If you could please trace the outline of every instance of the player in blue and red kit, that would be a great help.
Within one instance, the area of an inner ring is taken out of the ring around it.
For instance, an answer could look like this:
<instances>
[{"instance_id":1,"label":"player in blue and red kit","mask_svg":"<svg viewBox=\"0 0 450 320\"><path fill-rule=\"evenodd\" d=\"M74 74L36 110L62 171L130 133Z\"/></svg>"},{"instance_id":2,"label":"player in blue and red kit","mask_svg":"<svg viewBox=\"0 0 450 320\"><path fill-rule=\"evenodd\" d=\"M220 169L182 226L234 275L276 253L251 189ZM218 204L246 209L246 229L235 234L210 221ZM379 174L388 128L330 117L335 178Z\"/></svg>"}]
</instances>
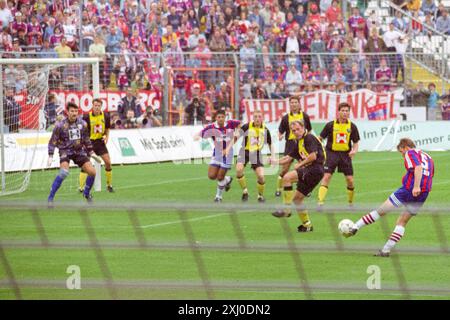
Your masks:
<instances>
[{"instance_id":1,"label":"player in blue and red kit","mask_svg":"<svg viewBox=\"0 0 450 320\"><path fill-rule=\"evenodd\" d=\"M375 256L388 257L392 248L400 241L404 234L406 225L411 218L416 215L426 200L432 187L432 181L434 174L434 163L431 157L424 152L416 148L415 144L410 138L402 138L398 144L397 149L404 157L404 162L407 172L402 180L402 186L396 191L382 204L380 208L369 213L356 222L349 235L350 236L354 235L360 228L373 223L382 216L398 207L405 206L406 210L398 219L394 231L385 245Z\"/></svg>"},{"instance_id":2,"label":"player in blue and red kit","mask_svg":"<svg viewBox=\"0 0 450 320\"><path fill-rule=\"evenodd\" d=\"M231 120L225 121L225 110L219 110L216 114L216 121L213 123L204 127L202 131L194 139L205 138L203 139L210 138L214 141L214 150L208 170L208 177L212 180L217 180L217 192L214 202L221 202L222 198L223 190L228 191L231 185L232 177L226 175L227 171L231 168L234 154L233 151L233 146L237 139L235 132L240 128L240 121L236 120Z\"/></svg>"},{"instance_id":3,"label":"player in blue and red kit","mask_svg":"<svg viewBox=\"0 0 450 320\"><path fill-rule=\"evenodd\" d=\"M70 101L67 105L68 117L57 123L54 128L48 146L48 167L52 163L53 155L56 147L59 151L60 161L60 170L52 185L48 199L49 207L52 207L55 194L69 173L69 164L71 160L83 170L88 175L83 194L88 202L92 202L92 197L90 193L92 187L95 179L96 172L89 159L90 156L100 163L101 159L94 153L90 139L87 124L82 118L78 116L78 106Z\"/></svg>"}]
</instances>

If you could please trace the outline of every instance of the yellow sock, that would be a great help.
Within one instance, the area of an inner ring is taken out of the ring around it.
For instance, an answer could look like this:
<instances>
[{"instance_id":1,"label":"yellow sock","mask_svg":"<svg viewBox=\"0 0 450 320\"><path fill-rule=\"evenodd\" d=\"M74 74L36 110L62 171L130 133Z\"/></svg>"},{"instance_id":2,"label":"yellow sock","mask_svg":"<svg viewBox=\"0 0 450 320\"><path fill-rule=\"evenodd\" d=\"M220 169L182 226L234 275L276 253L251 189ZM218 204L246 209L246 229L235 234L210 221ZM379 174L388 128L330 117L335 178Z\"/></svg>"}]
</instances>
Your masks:
<instances>
[{"instance_id":1,"label":"yellow sock","mask_svg":"<svg viewBox=\"0 0 450 320\"><path fill-rule=\"evenodd\" d=\"M86 182L86 180L88 175L84 172L80 172L79 179L79 187L80 189L84 189Z\"/></svg>"},{"instance_id":2,"label":"yellow sock","mask_svg":"<svg viewBox=\"0 0 450 320\"><path fill-rule=\"evenodd\" d=\"M293 201L294 195L293 187L291 186L287 187L284 187L283 196L283 204L287 205L291 205ZM291 209L289 208L290 209L285 209L285 213L290 215L291 213Z\"/></svg>"},{"instance_id":3,"label":"yellow sock","mask_svg":"<svg viewBox=\"0 0 450 320\"><path fill-rule=\"evenodd\" d=\"M257 186L258 194L262 196L264 195L265 185L265 183L261 184L258 182L257 181Z\"/></svg>"},{"instance_id":4,"label":"yellow sock","mask_svg":"<svg viewBox=\"0 0 450 320\"><path fill-rule=\"evenodd\" d=\"M348 201L351 205L353 203L354 195L354 188L351 188L347 187Z\"/></svg>"},{"instance_id":5,"label":"yellow sock","mask_svg":"<svg viewBox=\"0 0 450 320\"><path fill-rule=\"evenodd\" d=\"M323 205L328 191L328 187L326 186L321 185L318 192L318 203L322 205L322 203Z\"/></svg>"},{"instance_id":6,"label":"yellow sock","mask_svg":"<svg viewBox=\"0 0 450 320\"><path fill-rule=\"evenodd\" d=\"M108 171L105 170L106 180L107 187L108 186L112 186L112 170Z\"/></svg>"},{"instance_id":7,"label":"yellow sock","mask_svg":"<svg viewBox=\"0 0 450 320\"><path fill-rule=\"evenodd\" d=\"M277 184L277 191L281 191L282 189L282 183L283 177L279 176L278 175Z\"/></svg>"},{"instance_id":8,"label":"yellow sock","mask_svg":"<svg viewBox=\"0 0 450 320\"><path fill-rule=\"evenodd\" d=\"M307 212L307 210L301 210L303 211L299 211L298 214L299 217L302 222L303 225L310 225L311 223L310 217L309 216Z\"/></svg>"},{"instance_id":9,"label":"yellow sock","mask_svg":"<svg viewBox=\"0 0 450 320\"><path fill-rule=\"evenodd\" d=\"M242 177L238 178L237 179L239 183L240 187L241 185L242 190L246 190L247 188L247 184L246 179L244 174Z\"/></svg>"}]
</instances>

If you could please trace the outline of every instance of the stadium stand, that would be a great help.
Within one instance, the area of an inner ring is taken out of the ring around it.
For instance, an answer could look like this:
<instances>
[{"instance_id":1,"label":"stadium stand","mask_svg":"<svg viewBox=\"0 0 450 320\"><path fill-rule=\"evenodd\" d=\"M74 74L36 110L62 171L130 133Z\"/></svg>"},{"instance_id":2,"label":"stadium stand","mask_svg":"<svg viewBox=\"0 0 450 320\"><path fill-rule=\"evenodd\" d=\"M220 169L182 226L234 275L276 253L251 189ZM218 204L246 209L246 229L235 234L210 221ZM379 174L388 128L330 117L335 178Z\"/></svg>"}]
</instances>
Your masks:
<instances>
[{"instance_id":1,"label":"stadium stand","mask_svg":"<svg viewBox=\"0 0 450 320\"><path fill-rule=\"evenodd\" d=\"M100 76L102 89L123 92L128 88L153 91L162 104L168 104L169 117L164 116L164 125L185 123L183 110L197 94L206 105L206 120L211 120L214 109L226 107L229 113L242 114L241 98L282 98L288 95L319 89L342 92L363 88L375 90L393 90L397 87L405 88L405 106L417 105L407 99L416 88L418 80L435 84L438 95L445 100L450 76L450 18L448 12L450 1L419 0L408 3L379 0L366 1L218 0L124 0L88 0L84 1L62 0L45 1L39 0L0 0L0 22L2 26L0 37L0 53L3 58L38 57L78 57L93 56L101 58ZM201 89L193 89L194 84L198 84ZM19 83L10 77L10 83Z\"/></svg>"}]
</instances>

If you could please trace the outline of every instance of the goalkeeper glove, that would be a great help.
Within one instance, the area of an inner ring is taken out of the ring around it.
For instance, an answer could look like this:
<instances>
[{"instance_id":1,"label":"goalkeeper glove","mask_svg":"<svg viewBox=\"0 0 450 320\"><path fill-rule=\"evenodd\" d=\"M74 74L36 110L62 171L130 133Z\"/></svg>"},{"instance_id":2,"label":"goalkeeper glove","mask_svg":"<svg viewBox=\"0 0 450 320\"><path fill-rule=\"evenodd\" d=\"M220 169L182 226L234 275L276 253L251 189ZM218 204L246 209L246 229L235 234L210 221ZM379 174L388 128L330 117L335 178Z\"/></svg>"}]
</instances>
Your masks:
<instances>
[{"instance_id":1,"label":"goalkeeper glove","mask_svg":"<svg viewBox=\"0 0 450 320\"><path fill-rule=\"evenodd\" d=\"M93 153L89 156L92 158L98 163L101 163L101 157L100 157L94 153Z\"/></svg>"}]
</instances>

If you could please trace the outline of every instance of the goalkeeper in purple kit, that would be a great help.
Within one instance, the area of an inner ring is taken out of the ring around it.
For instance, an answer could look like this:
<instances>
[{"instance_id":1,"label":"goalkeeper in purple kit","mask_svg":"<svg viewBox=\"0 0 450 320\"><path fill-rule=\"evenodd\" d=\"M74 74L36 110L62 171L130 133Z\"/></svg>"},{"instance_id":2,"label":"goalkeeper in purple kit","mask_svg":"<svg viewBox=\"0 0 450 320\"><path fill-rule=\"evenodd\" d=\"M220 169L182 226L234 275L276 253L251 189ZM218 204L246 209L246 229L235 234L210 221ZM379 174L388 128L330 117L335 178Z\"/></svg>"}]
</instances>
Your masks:
<instances>
[{"instance_id":1,"label":"goalkeeper in purple kit","mask_svg":"<svg viewBox=\"0 0 450 320\"><path fill-rule=\"evenodd\" d=\"M78 116L78 106L70 101L67 105L68 117L57 123L54 128L48 146L48 166L51 165L55 148L58 148L60 157L60 170L53 183L48 197L48 201L50 208L53 204L54 198L57 191L69 173L69 164L71 160L88 174L83 194L84 198L89 202L92 202L92 197L90 193L92 187L95 179L96 172L90 161L89 157L93 157L97 162L101 161L99 157L94 154L86 123L82 118Z\"/></svg>"}]
</instances>

